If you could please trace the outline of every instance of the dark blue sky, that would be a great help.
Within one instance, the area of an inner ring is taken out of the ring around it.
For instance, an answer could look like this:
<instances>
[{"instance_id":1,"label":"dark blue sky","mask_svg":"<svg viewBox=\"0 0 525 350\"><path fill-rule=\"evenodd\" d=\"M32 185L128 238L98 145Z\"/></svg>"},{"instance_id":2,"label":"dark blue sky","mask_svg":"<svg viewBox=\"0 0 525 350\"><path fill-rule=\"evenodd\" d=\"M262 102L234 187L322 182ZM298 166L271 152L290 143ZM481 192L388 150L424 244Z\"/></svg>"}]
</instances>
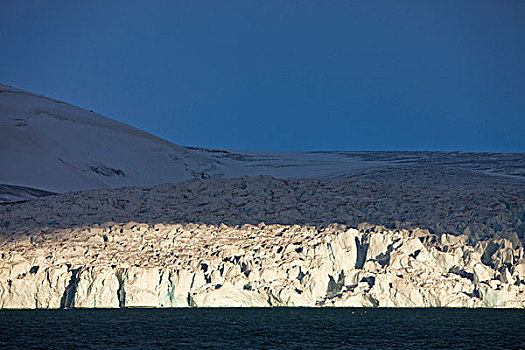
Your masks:
<instances>
[{"instance_id":1,"label":"dark blue sky","mask_svg":"<svg viewBox=\"0 0 525 350\"><path fill-rule=\"evenodd\" d=\"M281 1L27 1L2 1L0 16L0 81L91 109L158 135L178 144L233 149L344 150L436 150L525 151L525 1Z\"/></svg>"}]
</instances>

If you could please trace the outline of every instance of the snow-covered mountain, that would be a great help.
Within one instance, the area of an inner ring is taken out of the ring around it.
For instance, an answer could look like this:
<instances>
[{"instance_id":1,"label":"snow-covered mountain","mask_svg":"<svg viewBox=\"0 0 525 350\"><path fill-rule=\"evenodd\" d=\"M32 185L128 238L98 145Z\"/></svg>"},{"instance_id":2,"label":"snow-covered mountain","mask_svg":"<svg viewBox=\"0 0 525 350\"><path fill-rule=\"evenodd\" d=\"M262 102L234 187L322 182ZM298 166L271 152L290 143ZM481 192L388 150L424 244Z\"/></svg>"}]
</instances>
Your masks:
<instances>
[{"instance_id":1,"label":"snow-covered mountain","mask_svg":"<svg viewBox=\"0 0 525 350\"><path fill-rule=\"evenodd\" d=\"M62 102L9 87L0 84L0 183L31 187L56 192L138 185L148 185L185 180L192 177L192 171L211 166L213 161L189 151L185 148L166 141L140 130L100 115Z\"/></svg>"},{"instance_id":2,"label":"snow-covered mountain","mask_svg":"<svg viewBox=\"0 0 525 350\"><path fill-rule=\"evenodd\" d=\"M368 175L385 167L415 165L451 167L523 177L525 173L525 158L523 154L489 154L450 152L284 152L230 151L180 146L120 122L63 102L0 84L0 191L0 201L10 201L34 197L51 192L62 192L130 186L147 186L165 183L177 183L194 178L225 177L268 175L280 178L344 177Z\"/></svg>"},{"instance_id":3,"label":"snow-covered mountain","mask_svg":"<svg viewBox=\"0 0 525 350\"><path fill-rule=\"evenodd\" d=\"M264 173L267 168L273 169L272 174L286 176L297 174L297 165L304 165L304 160L300 158L289 164L295 166L292 172L284 168L282 156L278 157L278 165L274 164L276 158L274 154L254 155L182 147L125 124L89 111L49 98L0 84L0 184L28 187L47 191L58 192L140 185L141 186L180 182L191 178L247 175ZM326 175L335 167L330 158L326 164L319 164L315 156L308 162L313 163L314 174ZM351 168L366 162L348 159L342 159ZM299 173L312 173L312 169L301 169Z\"/></svg>"}]
</instances>

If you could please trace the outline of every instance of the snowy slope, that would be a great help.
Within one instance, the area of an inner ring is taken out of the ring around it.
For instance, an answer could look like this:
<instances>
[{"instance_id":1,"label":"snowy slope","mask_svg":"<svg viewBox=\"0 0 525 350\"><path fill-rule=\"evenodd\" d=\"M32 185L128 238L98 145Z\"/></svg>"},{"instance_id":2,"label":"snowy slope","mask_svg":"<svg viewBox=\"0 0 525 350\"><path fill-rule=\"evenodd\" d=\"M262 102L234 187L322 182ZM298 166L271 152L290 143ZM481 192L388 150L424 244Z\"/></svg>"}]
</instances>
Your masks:
<instances>
[{"instance_id":1,"label":"snowy slope","mask_svg":"<svg viewBox=\"0 0 525 350\"><path fill-rule=\"evenodd\" d=\"M2 85L0 87L0 183L4 184L31 187L56 192L138 185L152 185L161 183L182 181L192 177L192 170L199 171L210 166L215 162L179 146L132 127L89 111L71 105Z\"/></svg>"},{"instance_id":2,"label":"snowy slope","mask_svg":"<svg viewBox=\"0 0 525 350\"><path fill-rule=\"evenodd\" d=\"M193 178L267 174L278 176L328 176L334 171L367 167L373 163L348 158L335 161L324 156L305 160L295 155L296 160L290 160L287 154L276 156L272 154L253 155L220 151L187 148L166 141L148 133L92 112L65 103L0 84L0 184L29 187L54 192L60 192L139 185L143 186L179 182Z\"/></svg>"},{"instance_id":3,"label":"snowy slope","mask_svg":"<svg viewBox=\"0 0 525 350\"><path fill-rule=\"evenodd\" d=\"M49 98L0 84L0 186L0 201L32 198L39 194L34 189L53 192L62 192L130 186L148 186L166 183L176 183L195 178L230 177L268 175L280 178L336 178L352 176L388 177L387 169L394 167L424 166L428 168L445 167L513 177L521 182L525 177L525 157L524 153L502 154L451 152L295 152L231 151L179 146L148 133L125 124L89 111Z\"/></svg>"}]
</instances>

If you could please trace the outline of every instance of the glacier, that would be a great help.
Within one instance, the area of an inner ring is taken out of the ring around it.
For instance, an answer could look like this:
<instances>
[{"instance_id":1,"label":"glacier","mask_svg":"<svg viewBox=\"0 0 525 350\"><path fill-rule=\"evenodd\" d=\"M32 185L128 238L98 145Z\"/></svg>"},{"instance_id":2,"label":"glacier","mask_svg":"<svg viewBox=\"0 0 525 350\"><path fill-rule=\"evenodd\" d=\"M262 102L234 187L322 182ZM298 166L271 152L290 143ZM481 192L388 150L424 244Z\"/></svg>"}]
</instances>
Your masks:
<instances>
[{"instance_id":1,"label":"glacier","mask_svg":"<svg viewBox=\"0 0 525 350\"><path fill-rule=\"evenodd\" d=\"M297 152L220 150L177 145L94 112L5 85L0 85L0 308L237 307L312 306L423 307L525 307L525 153L421 152Z\"/></svg>"},{"instance_id":2,"label":"glacier","mask_svg":"<svg viewBox=\"0 0 525 350\"><path fill-rule=\"evenodd\" d=\"M523 245L525 201L525 186L508 179L478 181L469 187L456 182L448 186L409 185L358 179L279 179L264 176L227 179L205 179L165 185L79 192L49 196L30 201L0 206L0 308L119 307L188 307L353 306L388 307L525 307L525 259ZM427 169L412 168L412 174L425 173ZM443 173L435 176L443 181Z\"/></svg>"}]
</instances>

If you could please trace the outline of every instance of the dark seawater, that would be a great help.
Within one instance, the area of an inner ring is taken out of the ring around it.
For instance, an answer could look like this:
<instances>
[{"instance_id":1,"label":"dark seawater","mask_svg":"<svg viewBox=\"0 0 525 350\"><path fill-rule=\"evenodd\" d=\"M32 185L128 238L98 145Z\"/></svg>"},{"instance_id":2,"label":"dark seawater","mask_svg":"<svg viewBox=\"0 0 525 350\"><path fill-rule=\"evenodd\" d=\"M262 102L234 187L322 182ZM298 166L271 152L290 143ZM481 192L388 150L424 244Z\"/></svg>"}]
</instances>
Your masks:
<instances>
[{"instance_id":1,"label":"dark seawater","mask_svg":"<svg viewBox=\"0 0 525 350\"><path fill-rule=\"evenodd\" d=\"M285 348L302 349L394 348L515 349L525 348L525 310L477 309L376 309L332 308L289 308L247 309L230 308L226 309L126 309L0 310L0 349L113 349L122 348L145 349L189 349L240 348L281 349Z\"/></svg>"}]
</instances>

